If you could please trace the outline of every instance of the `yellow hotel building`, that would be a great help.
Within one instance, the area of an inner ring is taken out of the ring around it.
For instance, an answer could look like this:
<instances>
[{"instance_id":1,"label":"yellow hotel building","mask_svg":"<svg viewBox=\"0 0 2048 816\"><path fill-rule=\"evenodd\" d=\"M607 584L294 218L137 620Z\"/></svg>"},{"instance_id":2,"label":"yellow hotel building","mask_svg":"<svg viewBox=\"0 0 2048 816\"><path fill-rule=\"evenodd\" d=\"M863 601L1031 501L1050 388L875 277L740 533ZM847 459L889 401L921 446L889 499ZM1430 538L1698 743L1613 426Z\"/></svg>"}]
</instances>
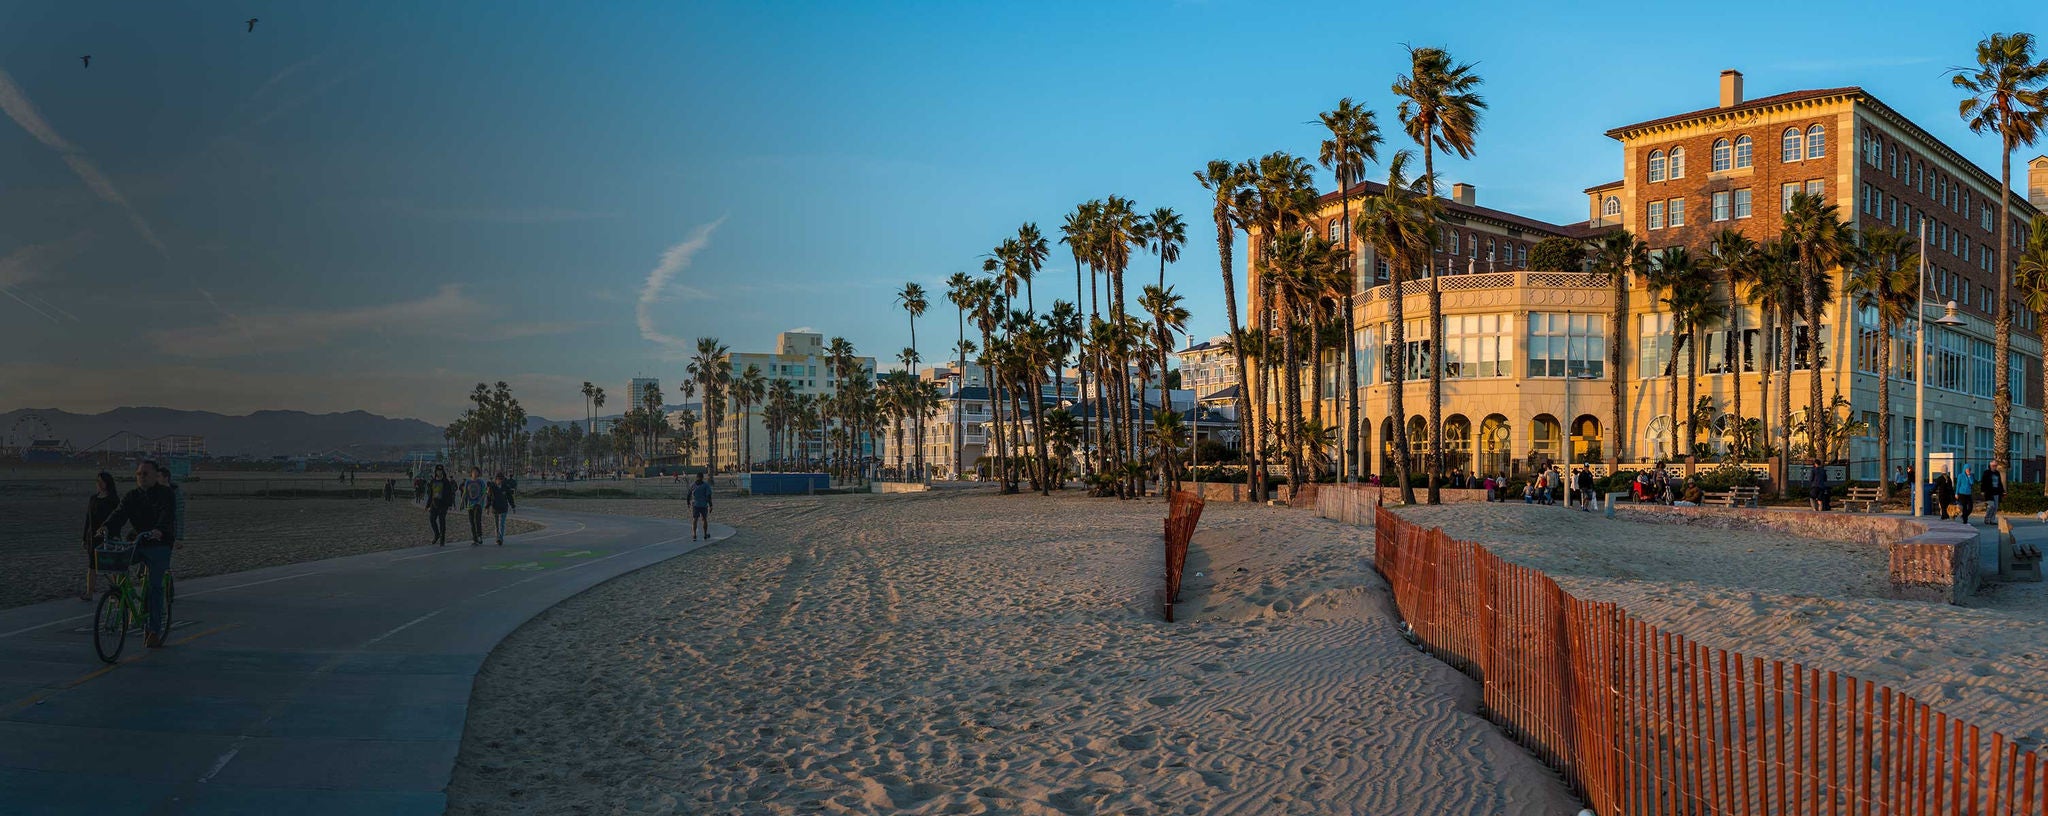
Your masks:
<instances>
[{"instance_id":1,"label":"yellow hotel building","mask_svg":"<svg viewBox=\"0 0 2048 816\"><path fill-rule=\"evenodd\" d=\"M1428 337L1428 279L1408 281L1402 291L1408 349L1386 349L1392 289L1369 247L1356 247L1360 294L1354 307L1366 471L1390 472L1393 434L1408 433L1419 474L1429 448L1428 357L1442 348L1446 469L1507 474L1563 458L1568 443L1573 460L1640 464L1678 458L1695 445L1726 451L1733 428L1709 426L1674 450L1669 377L1663 375L1673 347L1670 315L1639 280L1626 281L1628 324L1613 337L1614 285L1589 272L1528 272L1527 251L1545 236L1587 239L1626 228L1656 251L1682 245L1702 256L1712 235L1730 227L1758 240L1776 236L1793 191L1827 196L1859 230L1885 224L1915 234L1926 225L1930 321L1952 300L1964 325L1951 329L1930 325L1926 416L1914 418L1911 327L1883 339L1872 311L1858 308L1838 272L1834 298L1821 321L1822 370L1806 371L1803 335L1792 381L1793 447L1801 447L1810 376L1820 376L1824 394L1844 396L1872 433L1849 440L1846 457L1851 479L1879 479L1876 439L1879 342L1893 342L1891 463L1907 463L1916 433L1925 433L1929 450L1981 463L1992 456L1997 180L1860 87L1805 90L1745 100L1739 72L1723 72L1717 105L1608 130L1623 149L1622 179L1586 189L1588 221L1562 226L1477 206L1473 187L1457 184L1446 204L1445 237L1436 254L1445 318L1443 343ZM1698 366L1696 393L1727 413L1740 393L1744 418L1763 418L1767 442L1780 438L1775 409L1782 378L1770 375L1773 319L1748 302L1745 290L1724 321L1709 328L1678 364L1681 407L1689 366ZM2038 478L2043 450L2041 342L2033 317L2015 306L2011 369L2013 474ZM2021 244L2026 221L2048 207L2048 156L2025 162L2028 197L2012 194L2015 244ZM1404 360L1406 421L1389 416L1388 364ZM1318 228L1345 239L1337 194L1323 195ZM1323 403L1325 422L1342 423L1336 371L1329 374ZM1359 197L1379 192L1377 183L1351 189L1351 214L1356 217ZM1621 371L1609 371L1608 344L1620 343ZM1620 426L1614 427L1613 378L1621 383ZM1260 287L1253 269L1247 289L1256 316ZM1715 297L1729 305L1725 283Z\"/></svg>"}]
</instances>

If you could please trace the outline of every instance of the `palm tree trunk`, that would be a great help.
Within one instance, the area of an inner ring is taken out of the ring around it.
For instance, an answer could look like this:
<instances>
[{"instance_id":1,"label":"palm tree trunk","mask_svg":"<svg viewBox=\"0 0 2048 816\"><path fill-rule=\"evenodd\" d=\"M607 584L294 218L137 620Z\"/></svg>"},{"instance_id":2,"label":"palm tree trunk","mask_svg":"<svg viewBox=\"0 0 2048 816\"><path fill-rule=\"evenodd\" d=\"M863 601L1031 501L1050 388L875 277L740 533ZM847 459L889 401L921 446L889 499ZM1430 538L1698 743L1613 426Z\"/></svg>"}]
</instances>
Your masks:
<instances>
[{"instance_id":1,"label":"palm tree trunk","mask_svg":"<svg viewBox=\"0 0 2048 816\"><path fill-rule=\"evenodd\" d=\"M1818 296L1819 277L1824 273L1816 268L1809 276L1807 284L1807 308L1808 370L1810 401L1807 419L1809 455L1815 467L1826 465L1821 459L1821 437L1823 426L1821 415L1824 408L1820 361L1822 338L1820 328L1823 304Z\"/></svg>"},{"instance_id":2,"label":"palm tree trunk","mask_svg":"<svg viewBox=\"0 0 2048 816\"><path fill-rule=\"evenodd\" d=\"M1622 364L1629 309L1629 285L1627 269L1615 269L1613 273L1613 312L1608 345L1608 378L1610 382L1611 414L1611 426L1607 433L1615 441L1608 453L1610 464L1620 464L1625 441L1630 439L1623 422L1625 401L1624 397Z\"/></svg>"},{"instance_id":3,"label":"palm tree trunk","mask_svg":"<svg viewBox=\"0 0 2048 816\"><path fill-rule=\"evenodd\" d=\"M1441 275L1432 263L1430 291L1428 295L1430 328L1430 362L1429 379L1431 457L1428 478L1428 502L1432 505L1441 504L1440 484L1445 464L1442 412L1443 387L1443 319L1440 281ZM1569 444L1568 427L1565 443ZM1432 175L1432 190L1435 181Z\"/></svg>"},{"instance_id":4,"label":"palm tree trunk","mask_svg":"<svg viewBox=\"0 0 2048 816\"><path fill-rule=\"evenodd\" d=\"M2012 401L2010 370L2012 322L2009 301L2010 281L2013 273L2009 255L2011 248L2011 155L2016 145L2009 136L2001 141L2001 177L1995 278L1998 282L1994 328L1995 339L1994 372L1993 458L2002 469L2009 464L2011 456L2010 433Z\"/></svg>"},{"instance_id":5,"label":"palm tree trunk","mask_svg":"<svg viewBox=\"0 0 2048 816\"><path fill-rule=\"evenodd\" d=\"M1394 466L1403 504L1415 505L1415 493L1410 481L1409 462L1410 452L1406 430L1405 399L1406 365L1405 308L1405 278L1400 267L1392 267L1397 271L1391 283L1392 291L1390 303L1389 337L1393 360L1388 361L1389 381L1389 421L1395 451Z\"/></svg>"},{"instance_id":6,"label":"palm tree trunk","mask_svg":"<svg viewBox=\"0 0 2048 816\"><path fill-rule=\"evenodd\" d=\"M1734 430L1739 444L1743 423L1742 400L1742 375L1746 360L1743 353L1747 349L1740 325L1742 307L1737 296L1737 281L1731 267L1728 283L1728 301L1729 329L1727 341L1724 345L1725 370L1730 377L1733 421L1731 426ZM1737 450L1737 459L1742 459L1742 452Z\"/></svg>"},{"instance_id":7,"label":"palm tree trunk","mask_svg":"<svg viewBox=\"0 0 2048 816\"><path fill-rule=\"evenodd\" d=\"M1032 406L1032 419L1037 460L1039 489L1042 496L1049 496L1051 484L1051 474L1049 465L1045 426L1043 421L1044 409L1044 400L1038 397L1039 387L1034 373L1031 393L1033 397Z\"/></svg>"},{"instance_id":8,"label":"palm tree trunk","mask_svg":"<svg viewBox=\"0 0 2048 816\"><path fill-rule=\"evenodd\" d=\"M1794 366L1795 341L1793 307L1789 300L1781 308L1781 325L1779 329L1781 340L1778 363L1782 376L1779 398L1779 411L1780 459L1784 464L1779 481L1779 495L1780 499L1789 497L1790 429L1790 402L1791 382Z\"/></svg>"},{"instance_id":9,"label":"palm tree trunk","mask_svg":"<svg viewBox=\"0 0 2048 816\"><path fill-rule=\"evenodd\" d=\"M1689 457L1698 440L1697 427L1697 391L1698 369L1703 356L1699 344L1699 333L1697 324L1688 324L1689 355L1687 361L1685 409L1687 413L1685 445L1680 454Z\"/></svg>"},{"instance_id":10,"label":"palm tree trunk","mask_svg":"<svg viewBox=\"0 0 2048 816\"><path fill-rule=\"evenodd\" d=\"M1678 437L1679 418L1677 414L1678 408L1678 368L1680 357L1684 350L1686 335L1677 333L1671 358L1667 363L1668 413L1667 437L1669 441L1668 454L1668 461L1675 463L1683 454L1679 446ZM1569 440L1569 433L1567 429L1567 445Z\"/></svg>"},{"instance_id":11,"label":"palm tree trunk","mask_svg":"<svg viewBox=\"0 0 2048 816\"><path fill-rule=\"evenodd\" d=\"M1878 402L1879 423L1876 430L1879 464L1877 479L1880 498L1887 501L1891 498L1889 455L1891 412L1890 376L1894 322L1891 315L1881 313L1881 338L1878 351L1878 363L1880 382Z\"/></svg>"},{"instance_id":12,"label":"palm tree trunk","mask_svg":"<svg viewBox=\"0 0 2048 816\"><path fill-rule=\"evenodd\" d=\"M1228 324L1236 368L1238 390L1235 400L1239 430L1240 462L1245 466L1249 498L1256 500L1261 498L1262 486L1254 486L1258 457L1252 443L1251 422L1251 373L1241 341L1243 340L1235 296L1232 252L1235 229L1228 223L1226 214L1219 210L1215 215L1218 236L1217 240Z\"/></svg>"}]
</instances>

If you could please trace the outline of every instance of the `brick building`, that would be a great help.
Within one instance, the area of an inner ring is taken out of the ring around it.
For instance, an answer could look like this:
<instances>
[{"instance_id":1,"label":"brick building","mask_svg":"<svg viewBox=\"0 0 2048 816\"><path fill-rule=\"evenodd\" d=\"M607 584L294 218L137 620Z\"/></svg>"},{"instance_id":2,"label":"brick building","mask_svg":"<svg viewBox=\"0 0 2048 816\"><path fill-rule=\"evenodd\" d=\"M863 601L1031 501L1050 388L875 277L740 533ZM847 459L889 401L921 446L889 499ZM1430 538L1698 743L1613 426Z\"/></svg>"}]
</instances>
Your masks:
<instances>
[{"instance_id":1,"label":"brick building","mask_svg":"<svg viewBox=\"0 0 2048 816\"><path fill-rule=\"evenodd\" d=\"M1365 450L1379 453L1367 469L1385 471L1394 434L1407 434L1418 459L1428 448L1428 373L1433 355L1442 354L1448 467L1505 472L1569 454L1637 465L1682 455L1697 445L1723 451L1732 441L1732 427L1709 423L1694 440L1673 440L1685 423L1670 413L1665 372L1674 351L1671 317L1638 280L1627 282L1629 320L1617 338L1612 328L1613 286L1597 274L1527 272L1526 252L1545 236L1588 238L1616 228L1630 230L1655 250L1684 245L1699 255L1724 228L1761 240L1776 237L1794 191L1826 197L1859 231L1882 224L1915 233L1926 224L1931 303L1954 299L1965 326L1931 331L1927 416L1914 420L1910 334L1882 338L1873 313L1857 308L1840 277L1817 331L1823 360L1819 374L1806 371L1802 353L1791 381L1794 448L1804 444L1803 412L1811 376L1821 376L1824 393L1850 399L1852 416L1876 425L1878 345L1894 343L1892 462L1904 463L1916 433L1926 434L1931 450L1982 463L1991 453L1992 380L2001 361L2012 371L2014 459L2041 457L2042 346L2032 315L2016 314L2012 358L1994 361L1996 179L1861 87L1794 91L1747 99L1740 72L1723 72L1715 105L1609 130L1622 149L1620 179L1585 189L1588 221L1563 226L1475 205L1471 187L1457 184L1447 205L1446 237L1433 262L1452 273L1443 280L1446 337L1440 345L1427 336L1427 280L1405 285L1406 349L1386 346L1392 291L1371 251L1360 252L1356 314ZM1773 319L1722 286L1715 294L1730 311L1678 364L1680 389L1697 365L1696 391L1725 413L1740 389L1745 418L1766 418L1765 438L1778 439L1776 415L1764 402L1788 384L1769 380ZM2023 243L2025 222L2048 205L2048 156L2026 162L2028 198L2013 194L2014 240ZM1849 440L1847 455L1854 478L1877 478L1875 433ZM1404 366L1406 420L1388 416L1391 365ZM1317 226L1339 241L1345 237L1336 195L1325 195ZM1303 380L1325 384L1325 416L1335 420L1337 371ZM1612 428L1611 376L1622 379L1621 428ZM1380 185L1364 183L1351 191L1354 217L1358 196L1379 193ZM1247 292L1255 316L1261 294L1254 271ZM1608 370L1609 343L1619 344L1621 371Z\"/></svg>"}]
</instances>

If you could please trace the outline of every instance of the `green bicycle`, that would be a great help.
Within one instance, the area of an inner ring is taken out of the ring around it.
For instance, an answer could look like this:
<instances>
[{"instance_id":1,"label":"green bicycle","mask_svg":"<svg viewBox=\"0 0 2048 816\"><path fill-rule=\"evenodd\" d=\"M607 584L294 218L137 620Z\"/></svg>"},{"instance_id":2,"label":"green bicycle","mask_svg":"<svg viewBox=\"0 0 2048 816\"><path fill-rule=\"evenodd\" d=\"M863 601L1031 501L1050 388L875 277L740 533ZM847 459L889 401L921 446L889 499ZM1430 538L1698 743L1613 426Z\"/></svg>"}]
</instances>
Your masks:
<instances>
[{"instance_id":1,"label":"green bicycle","mask_svg":"<svg viewBox=\"0 0 2048 816\"><path fill-rule=\"evenodd\" d=\"M136 544L132 542L101 542L94 552L96 570L108 575L110 586L102 595L97 606L93 628L94 647L99 658L106 663L115 663L119 658L130 630L144 626L148 620L145 598L140 576L142 564L135 558ZM175 587L171 574L165 574L164 630L169 631L175 597Z\"/></svg>"}]
</instances>

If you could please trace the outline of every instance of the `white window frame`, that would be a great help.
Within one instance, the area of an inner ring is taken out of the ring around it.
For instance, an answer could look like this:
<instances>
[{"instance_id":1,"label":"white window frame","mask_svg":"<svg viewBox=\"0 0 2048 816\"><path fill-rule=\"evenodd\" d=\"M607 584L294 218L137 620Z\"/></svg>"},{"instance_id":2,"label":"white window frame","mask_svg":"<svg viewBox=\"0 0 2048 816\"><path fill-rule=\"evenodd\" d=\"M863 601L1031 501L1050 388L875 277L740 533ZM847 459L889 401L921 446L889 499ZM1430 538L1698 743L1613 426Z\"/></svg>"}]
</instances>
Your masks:
<instances>
[{"instance_id":1,"label":"white window frame","mask_svg":"<svg viewBox=\"0 0 2048 816\"><path fill-rule=\"evenodd\" d=\"M1805 159L1810 160L1823 158L1827 155L1826 146L1826 126L1816 123L1808 128L1806 132L1806 140Z\"/></svg>"},{"instance_id":2,"label":"white window frame","mask_svg":"<svg viewBox=\"0 0 2048 816\"><path fill-rule=\"evenodd\" d=\"M1749 168L1753 166L1753 140L1745 134L1738 137L1734 143L1734 168Z\"/></svg>"},{"instance_id":3,"label":"white window frame","mask_svg":"<svg viewBox=\"0 0 2048 816\"><path fill-rule=\"evenodd\" d=\"M1723 172L1732 168L1732 147L1729 140L1722 138L1715 141L1712 145L1710 155L1710 172Z\"/></svg>"},{"instance_id":4,"label":"white window frame","mask_svg":"<svg viewBox=\"0 0 2048 816\"><path fill-rule=\"evenodd\" d=\"M1796 127L1792 127L1785 130L1781 135L1781 161L1787 163L1802 161L1803 151L1803 140L1800 129Z\"/></svg>"},{"instance_id":5,"label":"white window frame","mask_svg":"<svg viewBox=\"0 0 2048 816\"><path fill-rule=\"evenodd\" d=\"M1666 180L1666 157L1664 151L1660 149L1650 151L1648 158L1648 182L1653 183L1659 183Z\"/></svg>"}]
</instances>

